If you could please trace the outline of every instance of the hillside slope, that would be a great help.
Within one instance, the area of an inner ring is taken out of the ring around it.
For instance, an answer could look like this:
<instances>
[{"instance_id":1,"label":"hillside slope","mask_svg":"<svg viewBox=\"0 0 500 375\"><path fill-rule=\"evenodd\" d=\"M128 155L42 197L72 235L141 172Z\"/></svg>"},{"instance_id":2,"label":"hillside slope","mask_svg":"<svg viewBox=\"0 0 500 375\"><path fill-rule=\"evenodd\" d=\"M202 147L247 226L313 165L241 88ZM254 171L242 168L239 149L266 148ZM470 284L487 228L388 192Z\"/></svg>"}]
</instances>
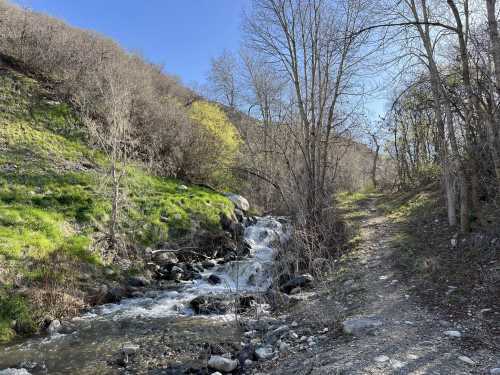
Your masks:
<instances>
[{"instance_id":1,"label":"hillside slope","mask_svg":"<svg viewBox=\"0 0 500 375\"><path fill-rule=\"evenodd\" d=\"M108 161L105 155L89 145L84 129L77 115L67 103L61 102L51 94L50 87L5 65L0 65L0 341L7 341L17 333L33 333L47 320L75 314L92 302L91 294L99 284L118 285L128 275L139 272L144 267L140 254L147 247L157 248L166 242L181 238L197 229L216 230L220 227L220 214L231 215L234 205L225 197L208 189L196 186L185 186L180 181L155 177L139 165L128 165L126 178L127 200L120 222L129 261L105 251L100 241L109 218L110 204L107 174Z\"/></svg>"}]
</instances>

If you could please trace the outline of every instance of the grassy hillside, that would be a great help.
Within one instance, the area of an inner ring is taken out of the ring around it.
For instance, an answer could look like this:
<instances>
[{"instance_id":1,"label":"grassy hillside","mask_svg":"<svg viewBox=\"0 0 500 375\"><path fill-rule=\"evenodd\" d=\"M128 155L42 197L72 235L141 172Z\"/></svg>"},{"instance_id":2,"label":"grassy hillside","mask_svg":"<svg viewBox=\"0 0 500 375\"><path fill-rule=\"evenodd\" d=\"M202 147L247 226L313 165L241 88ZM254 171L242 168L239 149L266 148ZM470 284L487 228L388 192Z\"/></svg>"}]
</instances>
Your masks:
<instances>
[{"instance_id":1,"label":"grassy hillside","mask_svg":"<svg viewBox=\"0 0 500 375\"><path fill-rule=\"evenodd\" d=\"M102 153L88 146L84 129L75 113L68 104L60 102L51 95L51 90L35 80L11 69L0 66L0 341L8 340L16 333L31 332L38 327L47 314L56 317L76 312L85 305L85 287L111 276L119 280L120 270L107 265L108 261L99 250L98 239L107 222L110 209L110 203L106 177L108 162ZM128 199L121 227L131 248L155 247L166 241L181 237L193 228L218 229L221 211L230 214L234 205L226 198L210 190L195 186L183 186L180 181L152 176L139 165L128 165L127 170L127 184Z\"/></svg>"}]
</instances>

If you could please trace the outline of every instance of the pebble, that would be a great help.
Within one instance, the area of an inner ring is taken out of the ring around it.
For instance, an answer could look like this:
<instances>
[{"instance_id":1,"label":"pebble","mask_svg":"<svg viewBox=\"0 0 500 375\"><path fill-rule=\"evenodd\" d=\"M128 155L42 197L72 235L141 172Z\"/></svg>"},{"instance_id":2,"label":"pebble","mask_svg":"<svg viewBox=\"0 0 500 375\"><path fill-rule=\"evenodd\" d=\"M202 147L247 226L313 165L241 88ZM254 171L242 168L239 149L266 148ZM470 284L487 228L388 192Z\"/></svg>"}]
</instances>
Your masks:
<instances>
[{"instance_id":1,"label":"pebble","mask_svg":"<svg viewBox=\"0 0 500 375\"><path fill-rule=\"evenodd\" d=\"M390 362L393 369L400 369L404 367L407 364L398 360L391 360Z\"/></svg>"},{"instance_id":2,"label":"pebble","mask_svg":"<svg viewBox=\"0 0 500 375\"><path fill-rule=\"evenodd\" d=\"M490 375L500 375L500 368L494 368L490 370Z\"/></svg>"},{"instance_id":3,"label":"pebble","mask_svg":"<svg viewBox=\"0 0 500 375\"><path fill-rule=\"evenodd\" d=\"M460 332L455 330L448 330L450 331L446 331L443 333L447 336L456 338L460 338L462 336Z\"/></svg>"},{"instance_id":4,"label":"pebble","mask_svg":"<svg viewBox=\"0 0 500 375\"><path fill-rule=\"evenodd\" d=\"M32 375L25 369L18 369L8 368L10 369L0 370L0 375Z\"/></svg>"},{"instance_id":5,"label":"pebble","mask_svg":"<svg viewBox=\"0 0 500 375\"><path fill-rule=\"evenodd\" d=\"M384 355L381 355L376 357L373 359L377 362L381 363L389 361L390 358L388 356Z\"/></svg>"},{"instance_id":6,"label":"pebble","mask_svg":"<svg viewBox=\"0 0 500 375\"><path fill-rule=\"evenodd\" d=\"M122 352L126 355L132 355L136 353L139 349L140 347L139 345L129 344L124 344L122 348Z\"/></svg>"},{"instance_id":7,"label":"pebble","mask_svg":"<svg viewBox=\"0 0 500 375\"><path fill-rule=\"evenodd\" d=\"M282 353L288 352L290 348L290 345L284 342L281 342L279 345L279 351Z\"/></svg>"},{"instance_id":8,"label":"pebble","mask_svg":"<svg viewBox=\"0 0 500 375\"><path fill-rule=\"evenodd\" d=\"M256 355L259 360L266 360L272 358L274 355L273 348L270 346L264 346L256 349L255 352Z\"/></svg>"},{"instance_id":9,"label":"pebble","mask_svg":"<svg viewBox=\"0 0 500 375\"><path fill-rule=\"evenodd\" d=\"M475 365L476 363L470 358L466 356L459 356L458 359L470 365Z\"/></svg>"},{"instance_id":10,"label":"pebble","mask_svg":"<svg viewBox=\"0 0 500 375\"><path fill-rule=\"evenodd\" d=\"M382 321L375 318L368 317L370 318L356 318L345 320L342 324L344 332L354 335L359 334L365 331L373 329L382 326Z\"/></svg>"},{"instance_id":11,"label":"pebble","mask_svg":"<svg viewBox=\"0 0 500 375\"><path fill-rule=\"evenodd\" d=\"M216 355L212 355L209 360L207 365L211 368L225 372L231 372L237 368L238 366L238 361L236 360L231 360L231 359Z\"/></svg>"}]
</instances>

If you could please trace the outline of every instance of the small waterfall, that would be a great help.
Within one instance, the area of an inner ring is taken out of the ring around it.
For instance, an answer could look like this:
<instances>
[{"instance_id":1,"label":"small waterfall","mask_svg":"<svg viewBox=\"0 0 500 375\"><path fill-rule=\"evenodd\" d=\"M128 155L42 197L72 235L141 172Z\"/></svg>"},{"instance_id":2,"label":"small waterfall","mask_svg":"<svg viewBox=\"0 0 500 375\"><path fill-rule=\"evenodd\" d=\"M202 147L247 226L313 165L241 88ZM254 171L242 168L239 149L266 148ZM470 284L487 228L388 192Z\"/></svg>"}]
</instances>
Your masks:
<instances>
[{"instance_id":1,"label":"small waterfall","mask_svg":"<svg viewBox=\"0 0 500 375\"><path fill-rule=\"evenodd\" d=\"M203 272L201 279L179 284L175 290L160 290L145 294L150 297L125 299L120 303L103 305L84 315L68 322L71 329L50 337L35 337L15 343L0 350L0 369L8 367L23 367L35 364L46 366L47 372L33 372L33 374L50 373L56 375L109 373L102 369L110 370L106 363L130 341L139 342L146 339L163 340L170 340L170 345L177 347L182 342L189 346L191 342L225 340L233 333L234 325L224 323L234 319L234 314L195 315L190 306L190 302L196 297L209 295L231 300L233 293L254 293L267 290L271 282L273 253L276 246L287 239L287 225L282 223L279 218L263 217L245 229L244 237L250 246L250 254L244 259L221 264L210 270ZM213 286L207 280L213 273L223 281L219 284Z\"/></svg>"},{"instance_id":2,"label":"small waterfall","mask_svg":"<svg viewBox=\"0 0 500 375\"><path fill-rule=\"evenodd\" d=\"M285 242L288 236L286 229L286 225L281 222L279 218L269 217L257 218L256 223L247 227L243 237L250 246L250 253L248 257L242 260L233 261L220 265L213 269L202 273L202 278L183 285L174 291L163 291L153 298L141 298L127 299L118 304L111 304L100 306L83 318L109 317L113 319L132 317L158 318L169 316L188 316L194 314L189 307L189 302L198 296L207 295L222 295L236 293L248 293L264 291L268 289L272 282L271 278L273 255L274 248L281 243ZM219 284L214 285L208 282L207 278L214 273L223 281Z\"/></svg>"}]
</instances>

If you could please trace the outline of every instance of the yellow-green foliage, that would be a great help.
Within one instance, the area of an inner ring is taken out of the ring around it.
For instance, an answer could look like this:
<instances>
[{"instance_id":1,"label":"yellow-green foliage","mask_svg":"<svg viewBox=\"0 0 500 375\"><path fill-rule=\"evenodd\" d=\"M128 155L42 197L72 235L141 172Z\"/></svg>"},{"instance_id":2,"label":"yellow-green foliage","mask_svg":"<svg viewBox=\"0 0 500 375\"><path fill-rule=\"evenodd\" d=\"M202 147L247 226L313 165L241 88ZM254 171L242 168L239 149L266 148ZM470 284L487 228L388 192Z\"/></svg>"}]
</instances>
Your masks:
<instances>
[{"instance_id":1,"label":"yellow-green foliage","mask_svg":"<svg viewBox=\"0 0 500 375\"><path fill-rule=\"evenodd\" d=\"M235 127L228 119L225 113L220 109L218 105L202 101L197 101L190 107L190 117L195 121L202 125L220 144L221 149L223 152L223 156L227 161L231 161L234 157L239 148L241 141L240 137Z\"/></svg>"},{"instance_id":2,"label":"yellow-green foliage","mask_svg":"<svg viewBox=\"0 0 500 375\"><path fill-rule=\"evenodd\" d=\"M231 166L234 162L241 143L241 139L236 128L228 119L225 113L220 109L218 105L202 101L198 101L191 106L189 114L191 119L202 126L206 134L206 139L203 141L206 142L211 155L200 155L200 158L204 158L205 162L211 160L210 166L211 170L207 172L210 176L212 181L218 185L226 187L232 184L233 177L228 171Z\"/></svg>"}]
</instances>

